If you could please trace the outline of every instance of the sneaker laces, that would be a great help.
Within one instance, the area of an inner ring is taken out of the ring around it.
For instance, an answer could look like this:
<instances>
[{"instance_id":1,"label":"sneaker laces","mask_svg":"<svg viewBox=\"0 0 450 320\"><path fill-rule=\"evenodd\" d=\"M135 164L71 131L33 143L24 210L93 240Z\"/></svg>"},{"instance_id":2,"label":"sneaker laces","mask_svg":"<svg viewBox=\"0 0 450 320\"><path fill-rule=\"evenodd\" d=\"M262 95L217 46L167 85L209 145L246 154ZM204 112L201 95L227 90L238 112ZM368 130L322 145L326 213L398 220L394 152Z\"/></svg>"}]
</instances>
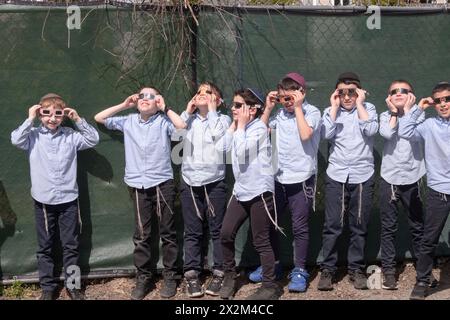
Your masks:
<instances>
[{"instance_id":1,"label":"sneaker laces","mask_svg":"<svg viewBox=\"0 0 450 320\"><path fill-rule=\"evenodd\" d=\"M216 275L213 275L211 282L211 284L221 284L223 282L224 278L224 277Z\"/></svg>"}]
</instances>

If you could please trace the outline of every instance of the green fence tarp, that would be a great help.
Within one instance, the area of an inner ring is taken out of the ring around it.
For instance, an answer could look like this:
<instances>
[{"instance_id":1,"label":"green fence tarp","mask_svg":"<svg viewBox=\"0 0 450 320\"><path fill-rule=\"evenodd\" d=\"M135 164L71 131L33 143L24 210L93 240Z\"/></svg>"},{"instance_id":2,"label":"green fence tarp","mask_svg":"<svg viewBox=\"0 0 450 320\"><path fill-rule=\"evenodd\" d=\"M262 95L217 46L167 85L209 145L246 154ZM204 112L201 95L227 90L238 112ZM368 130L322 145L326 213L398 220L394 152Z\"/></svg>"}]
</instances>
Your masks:
<instances>
[{"instance_id":1,"label":"green fence tarp","mask_svg":"<svg viewBox=\"0 0 450 320\"><path fill-rule=\"evenodd\" d=\"M188 85L192 73L190 69L188 32L180 27L181 19L175 14L167 13L162 19L161 14L101 8L83 9L81 30L67 30L66 25L66 11L47 8L0 6L0 222L0 272L4 278L34 273L37 267L35 253L37 247L32 200L30 194L29 167L25 153L13 147L10 142L10 133L26 119L29 107L47 92L58 92L91 123L95 114L106 107L120 102L144 84L160 87L168 103L181 113L190 96ZM243 10L231 12L199 12L196 66L199 81L211 79L225 91L226 101L230 101L234 89L240 86L256 86L266 91L275 88L277 82L288 71L297 71L304 75L308 83L307 100L322 111L327 105L338 74L349 69L359 74L364 87L370 94L367 100L375 104L379 113L385 110L384 100L389 82L400 77L413 82L417 97L427 96L437 82L450 79L450 65L448 57L450 50L450 17L446 13L411 16L382 16L380 30L369 30L366 25L367 15L282 14L271 11L247 13ZM81 265L84 272L90 271L133 268L131 239L134 229L133 210L126 186L123 181L124 167L123 135L99 127L101 142L96 148L79 152L78 179L83 230L81 238ZM311 217L309 263L320 261L321 234L323 219L324 197L323 181L327 155L327 143L322 140L319 157L320 169L316 211ZM380 227L377 200L375 196L367 249L367 259L374 262L378 256ZM247 223L238 235L237 258L243 266L258 265L258 259L248 240ZM409 238L405 216L401 214L398 238L398 254L400 258L408 255ZM292 264L292 236L288 231L288 237L282 239L282 262ZM449 223L441 236L438 254L449 255ZM383 140L377 135L375 153L378 180ZM182 241L181 212L177 201L176 211L180 245ZM179 165L174 165L176 181L179 180ZM287 215L283 222L285 228L290 229ZM232 179L229 171L230 188Z\"/></svg>"}]
</instances>

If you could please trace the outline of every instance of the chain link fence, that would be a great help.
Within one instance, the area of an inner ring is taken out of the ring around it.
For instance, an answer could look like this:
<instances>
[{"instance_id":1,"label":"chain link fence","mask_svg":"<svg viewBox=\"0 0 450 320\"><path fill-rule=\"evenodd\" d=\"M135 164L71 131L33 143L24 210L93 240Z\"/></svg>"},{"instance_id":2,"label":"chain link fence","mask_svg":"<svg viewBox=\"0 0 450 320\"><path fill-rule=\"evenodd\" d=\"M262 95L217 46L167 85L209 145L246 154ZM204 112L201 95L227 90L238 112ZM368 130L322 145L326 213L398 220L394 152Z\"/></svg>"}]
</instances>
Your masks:
<instances>
[{"instance_id":1,"label":"chain link fence","mask_svg":"<svg viewBox=\"0 0 450 320\"><path fill-rule=\"evenodd\" d=\"M69 31L66 27L67 13L62 9L73 2L62 3L60 9L55 9L56 2L26 1L0 1L0 52L1 57L0 92L5 108L0 108L0 148L2 152L0 175L9 212L21 217L20 233L0 244L7 274L31 272L34 267L34 243L33 218L30 213L31 203L20 196L29 182L26 159L9 145L9 134L24 116L24 106L29 105L46 90L53 88L78 105L81 112L89 119L104 106L113 105L143 85L155 85L165 93L176 111L182 112L197 83L212 79L225 93L225 101L230 103L234 89L247 86L258 87L262 91L272 91L285 73L296 70L307 79L307 100L322 111L327 107L338 75L346 70L360 74L363 86L369 93L367 100L375 105L379 114L386 109L384 101L390 82L401 77L413 83L417 98L427 96L438 81L449 80L450 22L446 4L434 2L375 2L396 5L392 10L382 9L380 15L367 9L368 2L341 2L314 6L310 2L282 3L267 5L262 2L233 2L205 5L179 3L157 7L158 2L113 2L78 1L73 3L87 6L81 10L81 29ZM130 268L132 222L128 214L132 210L123 188L123 138L119 135L103 130L100 144L94 152L81 154L81 185L86 189L80 196L85 219L89 220L91 233L84 236L82 252L84 269ZM320 144L317 208L311 219L311 248L308 259L311 264L320 261L321 235L324 205L324 177L327 164L327 141ZM367 253L367 260L374 261L378 258L380 228L377 200L375 195ZM250 247L245 229L239 233L238 251L242 266L257 264L257 257ZM400 221L398 257L408 256L409 240L406 218L402 214ZM287 265L292 262L291 235L282 240L282 260ZM382 153L383 139L377 135L375 148L376 174L378 180ZM449 255L448 224L441 238L438 254ZM14 255L27 262L18 266L12 256L14 245L23 249ZM283 224L288 227L289 220L286 214ZM34 5L35 10L17 5ZM177 180L179 167L175 167ZM18 173L16 167L25 169Z\"/></svg>"}]
</instances>

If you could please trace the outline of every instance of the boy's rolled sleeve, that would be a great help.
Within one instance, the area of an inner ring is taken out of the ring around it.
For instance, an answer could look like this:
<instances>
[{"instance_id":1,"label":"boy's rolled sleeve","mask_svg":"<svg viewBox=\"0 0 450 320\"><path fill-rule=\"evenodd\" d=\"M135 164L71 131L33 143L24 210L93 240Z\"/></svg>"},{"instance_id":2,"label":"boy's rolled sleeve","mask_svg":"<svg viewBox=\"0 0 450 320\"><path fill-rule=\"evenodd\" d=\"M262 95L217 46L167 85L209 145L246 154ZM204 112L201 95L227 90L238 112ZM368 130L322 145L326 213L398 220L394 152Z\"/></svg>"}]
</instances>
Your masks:
<instances>
[{"instance_id":1,"label":"boy's rolled sleeve","mask_svg":"<svg viewBox=\"0 0 450 320\"><path fill-rule=\"evenodd\" d=\"M269 128L272 129L276 129L277 123L277 118L276 116L272 116L271 118L270 116L269 123Z\"/></svg>"},{"instance_id":2,"label":"boy's rolled sleeve","mask_svg":"<svg viewBox=\"0 0 450 320\"><path fill-rule=\"evenodd\" d=\"M367 112L368 112L369 118L368 120L359 120L360 129L363 134L369 137L375 135L378 131L379 128L377 116L376 109L374 105L369 103L365 103L365 107Z\"/></svg>"},{"instance_id":3,"label":"boy's rolled sleeve","mask_svg":"<svg viewBox=\"0 0 450 320\"><path fill-rule=\"evenodd\" d=\"M321 124L321 115L319 110L314 110L306 115L305 118L306 121L311 128L315 131L320 128Z\"/></svg>"},{"instance_id":4,"label":"boy's rolled sleeve","mask_svg":"<svg viewBox=\"0 0 450 320\"><path fill-rule=\"evenodd\" d=\"M387 112L383 112L380 116L380 125L379 132L381 136L388 140L390 140L393 136L398 130L398 119L396 126L393 128L391 127L389 122L391 117L389 113Z\"/></svg>"},{"instance_id":5,"label":"boy's rolled sleeve","mask_svg":"<svg viewBox=\"0 0 450 320\"><path fill-rule=\"evenodd\" d=\"M330 139L334 137L336 133L336 122L331 119L330 112L330 107L324 111L324 114L322 118L322 131L321 131L323 138L328 139Z\"/></svg>"},{"instance_id":6,"label":"boy's rolled sleeve","mask_svg":"<svg viewBox=\"0 0 450 320\"><path fill-rule=\"evenodd\" d=\"M194 114L190 114L185 111L183 111L180 116L181 119L185 122L187 122L193 115Z\"/></svg>"},{"instance_id":7,"label":"boy's rolled sleeve","mask_svg":"<svg viewBox=\"0 0 450 320\"><path fill-rule=\"evenodd\" d=\"M105 127L110 130L118 130L123 132L124 128L125 121L127 120L128 116L119 116L115 117L110 117L106 119L105 123Z\"/></svg>"},{"instance_id":8,"label":"boy's rolled sleeve","mask_svg":"<svg viewBox=\"0 0 450 320\"><path fill-rule=\"evenodd\" d=\"M231 119L230 118L225 116L221 117L219 117L218 113L215 111L209 111L208 114L208 125L213 141L217 141L219 139L224 135L226 130L227 130L231 123Z\"/></svg>"},{"instance_id":9,"label":"boy's rolled sleeve","mask_svg":"<svg viewBox=\"0 0 450 320\"><path fill-rule=\"evenodd\" d=\"M33 121L29 119L26 119L20 126L11 133L11 142L12 144L20 149L24 150L28 150L28 149L30 145L30 136L31 130L33 126Z\"/></svg>"},{"instance_id":10,"label":"boy's rolled sleeve","mask_svg":"<svg viewBox=\"0 0 450 320\"><path fill-rule=\"evenodd\" d=\"M99 135L97 131L94 127L87 123L86 119L81 118L80 122L76 122L76 125L79 131L79 132L76 133L75 140L77 148L77 150L82 150L86 149L91 148L98 144L99 140Z\"/></svg>"},{"instance_id":11,"label":"boy's rolled sleeve","mask_svg":"<svg viewBox=\"0 0 450 320\"><path fill-rule=\"evenodd\" d=\"M426 122L421 122L424 117L422 115L424 111L420 107L415 108L409 113L400 119L399 126L399 136L406 139L416 141L420 140L424 137L425 129Z\"/></svg>"}]
</instances>

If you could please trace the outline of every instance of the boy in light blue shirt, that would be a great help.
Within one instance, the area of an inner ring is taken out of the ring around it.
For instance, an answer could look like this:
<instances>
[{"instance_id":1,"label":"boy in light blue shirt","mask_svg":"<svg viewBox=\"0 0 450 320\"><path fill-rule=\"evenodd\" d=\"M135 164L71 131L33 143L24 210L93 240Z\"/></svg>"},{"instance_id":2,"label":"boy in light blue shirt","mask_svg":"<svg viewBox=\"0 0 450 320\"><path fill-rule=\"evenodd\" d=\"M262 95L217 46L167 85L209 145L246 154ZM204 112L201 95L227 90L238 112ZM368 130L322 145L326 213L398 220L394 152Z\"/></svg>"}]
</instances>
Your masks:
<instances>
[{"instance_id":1,"label":"boy in light blue shirt","mask_svg":"<svg viewBox=\"0 0 450 320\"><path fill-rule=\"evenodd\" d=\"M218 108L223 105L222 94L219 88L211 82L205 82L200 85L196 94L187 105L186 110L181 114L181 118L186 122L187 127L183 134L183 159L181 171L182 177L180 188L180 197L183 214L184 228L184 274L186 281L186 290L189 297L201 297L205 291L208 295L218 296L224 277L222 251L220 240L220 232L226 208L227 187L225 182L226 152L218 149L217 145L230 125L231 121L230 117L220 112ZM213 256L212 277L204 291L199 279L199 274L203 271L202 250L203 239L207 236L204 231L204 223L207 223L213 246Z\"/></svg>"},{"instance_id":2,"label":"boy in light blue shirt","mask_svg":"<svg viewBox=\"0 0 450 320\"><path fill-rule=\"evenodd\" d=\"M382 285L382 289L393 290L397 289L395 262L396 253L394 240L397 229L398 205L401 202L408 216L408 222L412 238L412 256L417 257L420 252L420 247L423 235L423 217L422 202L420 196L420 181L425 172L425 164L423 154L423 141L410 141L398 136L399 120L411 112L412 108L418 108L414 104L416 99L413 93L413 89L410 83L404 80L395 80L390 85L386 102L388 110L380 114L380 134L385 139L381 167L381 177L379 187L380 196L381 238L381 259L384 279ZM417 119L417 123L423 122L425 118L423 115Z\"/></svg>"},{"instance_id":3,"label":"boy in light blue shirt","mask_svg":"<svg viewBox=\"0 0 450 320\"><path fill-rule=\"evenodd\" d=\"M428 187L423 236L420 253L416 266L416 283L409 299L418 300L424 299L428 294L428 288L433 278L432 272L435 250L439 242L439 238L444 227L450 210L450 94L450 83L444 81L433 88L431 97L427 97L420 100L418 107L413 110L400 121L399 130L399 136L414 141L423 141L425 148L425 161ZM418 121L426 109L433 105L438 115L427 119L423 122Z\"/></svg>"},{"instance_id":4,"label":"boy in light blue shirt","mask_svg":"<svg viewBox=\"0 0 450 320\"><path fill-rule=\"evenodd\" d=\"M348 250L348 268L349 278L356 289L367 289L367 280L365 274L364 252L372 204L374 183L374 163L373 150L374 136L378 130L378 121L375 106L365 101L366 93L361 87L360 78L352 72L346 72L339 76L336 87L330 98L331 107L324 109L322 135L330 141L329 155L326 182L326 198L325 219L323 231L323 261L321 265L321 275L317 289L325 291L332 290L333 277L337 269L337 242L343 232L345 213L347 213L350 232L350 244Z\"/></svg>"},{"instance_id":5,"label":"boy in light blue shirt","mask_svg":"<svg viewBox=\"0 0 450 320\"><path fill-rule=\"evenodd\" d=\"M165 100L156 88L150 87L145 87L137 94L131 95L123 102L115 106L105 109L95 116L96 121L103 124L110 130L118 130L124 132L125 158L126 162L124 182L128 185L135 211L135 232L133 238L134 246L134 262L137 270L136 285L131 294L131 298L135 300L142 300L152 288L153 272L151 264L151 234L156 231L151 229L152 219L158 218L160 235L162 242L162 259L164 267L163 274L164 281L160 293L161 297L167 298L176 294L177 281L176 264L178 252L177 237L173 210L172 210L175 197L175 189L171 161L171 142L170 137L175 128L182 129L186 126L181 118L165 104ZM119 112L136 107L140 113L133 113L123 116L113 116Z\"/></svg>"},{"instance_id":6,"label":"boy in light blue shirt","mask_svg":"<svg viewBox=\"0 0 450 320\"><path fill-rule=\"evenodd\" d=\"M13 145L28 152L31 180L31 192L35 207L38 242L39 247L37 252L39 279L42 290L41 300L51 300L56 299L57 280L54 276L54 257L53 250L58 229L63 250L64 273L66 280L69 276L68 268L78 267L79 249L79 235L81 231L81 219L78 202L77 169L77 151L93 147L98 143L99 139L97 131L78 115L76 110L68 107L61 97L57 94L49 93L41 98L39 104L32 106L29 110L29 115L23 124L11 133L11 141ZM80 300L84 298L79 288L72 288L65 283L70 298ZM78 131L60 126L65 116L74 121ZM33 122L37 116L41 120L41 126L33 128Z\"/></svg>"},{"instance_id":7,"label":"boy in light blue shirt","mask_svg":"<svg viewBox=\"0 0 450 320\"><path fill-rule=\"evenodd\" d=\"M306 83L304 77L297 73L292 72L285 75L278 85L277 90L269 93L266 99L266 106L261 120L271 128L272 140L275 146L274 161L276 166L275 177L275 195L277 211L280 216L288 205L291 214L294 243L294 268L289 276L290 280L287 288L292 292L305 292L308 284L309 274L306 269L306 262L309 240L309 216L314 203L316 185L317 163L317 153L320 140L321 120L320 110L305 101L306 89ZM260 266L256 271L250 274L249 279L255 282L261 281L262 269ZM278 262L278 232L273 232L272 237L276 257ZM273 117L269 119L271 112L274 108L277 101L284 106ZM278 263L276 270L282 270Z\"/></svg>"},{"instance_id":8,"label":"boy in light blue shirt","mask_svg":"<svg viewBox=\"0 0 450 320\"><path fill-rule=\"evenodd\" d=\"M235 181L232 198L230 200L223 222L220 236L222 245L225 276L220 293L221 298L228 299L234 295L236 287L235 241L237 232L247 218L250 218L253 244L260 257L263 275L262 284L258 291L247 298L254 300L273 300L281 297L282 291L275 278L275 257L269 236L274 225L278 228L274 202L274 183L271 159L271 147L267 127L259 118L262 113L264 98L256 90L248 88L235 91L232 107L233 122L224 137L226 149L231 149L232 164Z\"/></svg>"}]
</instances>

